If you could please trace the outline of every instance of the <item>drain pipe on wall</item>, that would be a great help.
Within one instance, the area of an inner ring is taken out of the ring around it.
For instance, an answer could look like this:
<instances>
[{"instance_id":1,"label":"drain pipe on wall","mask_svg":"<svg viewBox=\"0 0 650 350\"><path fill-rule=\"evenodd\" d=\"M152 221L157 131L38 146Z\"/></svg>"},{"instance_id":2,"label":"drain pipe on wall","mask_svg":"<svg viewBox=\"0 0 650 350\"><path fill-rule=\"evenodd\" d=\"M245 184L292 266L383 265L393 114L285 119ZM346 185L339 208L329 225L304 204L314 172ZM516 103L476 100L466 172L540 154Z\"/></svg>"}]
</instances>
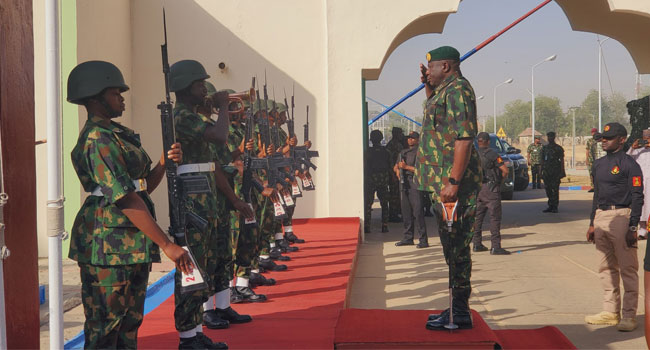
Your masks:
<instances>
[{"instance_id":1,"label":"drain pipe on wall","mask_svg":"<svg viewBox=\"0 0 650 350\"><path fill-rule=\"evenodd\" d=\"M48 174L47 219L49 278L49 311L50 349L64 349L63 328L62 259L62 242L64 231L64 219L62 181L62 141L61 102L61 88L59 10L59 0L46 0L45 6L46 44L46 87L47 145Z\"/></svg>"}]
</instances>

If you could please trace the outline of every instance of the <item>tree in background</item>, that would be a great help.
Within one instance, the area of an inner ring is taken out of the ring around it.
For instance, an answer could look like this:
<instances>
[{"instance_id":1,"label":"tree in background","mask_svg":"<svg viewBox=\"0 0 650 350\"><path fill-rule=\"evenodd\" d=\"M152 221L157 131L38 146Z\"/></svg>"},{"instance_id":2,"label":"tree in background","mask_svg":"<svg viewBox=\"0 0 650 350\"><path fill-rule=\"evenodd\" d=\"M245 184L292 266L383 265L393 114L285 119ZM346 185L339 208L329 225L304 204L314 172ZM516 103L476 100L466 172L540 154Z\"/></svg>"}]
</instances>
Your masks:
<instances>
[{"instance_id":1,"label":"tree in background","mask_svg":"<svg viewBox=\"0 0 650 350\"><path fill-rule=\"evenodd\" d=\"M562 137L567 130L567 121L564 113L561 108L559 98L540 95L535 99L535 120L536 131L544 134L549 131L555 131ZM502 127L510 139L515 139L522 131L531 126L531 101L514 100L508 103L504 108L504 113L497 117L497 128Z\"/></svg>"}]
</instances>

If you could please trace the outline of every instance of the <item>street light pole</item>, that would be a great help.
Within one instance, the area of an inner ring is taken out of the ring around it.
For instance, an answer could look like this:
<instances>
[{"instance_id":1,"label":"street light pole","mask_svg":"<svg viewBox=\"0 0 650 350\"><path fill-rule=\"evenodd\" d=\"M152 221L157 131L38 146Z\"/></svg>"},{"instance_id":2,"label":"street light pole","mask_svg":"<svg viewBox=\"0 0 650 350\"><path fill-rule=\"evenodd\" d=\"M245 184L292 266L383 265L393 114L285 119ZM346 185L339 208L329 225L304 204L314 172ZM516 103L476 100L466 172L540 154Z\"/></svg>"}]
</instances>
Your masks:
<instances>
[{"instance_id":1,"label":"street light pole","mask_svg":"<svg viewBox=\"0 0 650 350\"><path fill-rule=\"evenodd\" d=\"M600 132L602 129L602 91L601 93L602 87L601 77L602 67L602 44L611 38L608 37L601 41L597 35L598 45L599 49L598 50L598 79L598 122L599 120L598 129Z\"/></svg>"},{"instance_id":2,"label":"street light pole","mask_svg":"<svg viewBox=\"0 0 650 350\"><path fill-rule=\"evenodd\" d=\"M487 119L486 119L481 123L482 125L483 130L481 131L485 131L485 125L487 121ZM483 95L476 97L476 101L478 101L484 99L484 96Z\"/></svg>"},{"instance_id":3,"label":"street light pole","mask_svg":"<svg viewBox=\"0 0 650 350\"><path fill-rule=\"evenodd\" d=\"M538 66L545 62L550 61L552 61L556 59L557 55L553 54L555 55L550 56L538 63L532 66L531 71L531 88L532 112L531 110L532 121L531 126L532 132L531 136L534 141L535 133L535 104L534 81L534 69Z\"/></svg>"},{"instance_id":4,"label":"street light pole","mask_svg":"<svg viewBox=\"0 0 650 350\"><path fill-rule=\"evenodd\" d=\"M496 89L500 86L505 84L509 84L513 82L513 80L514 79L510 78L505 81L499 84L498 84L494 87L494 91L493 95L494 99L494 108L493 112L494 118L494 131L495 135L497 133L496 124L496 117L497 119L496 110Z\"/></svg>"},{"instance_id":5,"label":"street light pole","mask_svg":"<svg viewBox=\"0 0 650 350\"><path fill-rule=\"evenodd\" d=\"M573 123L572 134L572 169L575 169L575 129L576 131L575 122L575 112L578 107L572 107L568 108L572 111L572 119Z\"/></svg>"}]
</instances>

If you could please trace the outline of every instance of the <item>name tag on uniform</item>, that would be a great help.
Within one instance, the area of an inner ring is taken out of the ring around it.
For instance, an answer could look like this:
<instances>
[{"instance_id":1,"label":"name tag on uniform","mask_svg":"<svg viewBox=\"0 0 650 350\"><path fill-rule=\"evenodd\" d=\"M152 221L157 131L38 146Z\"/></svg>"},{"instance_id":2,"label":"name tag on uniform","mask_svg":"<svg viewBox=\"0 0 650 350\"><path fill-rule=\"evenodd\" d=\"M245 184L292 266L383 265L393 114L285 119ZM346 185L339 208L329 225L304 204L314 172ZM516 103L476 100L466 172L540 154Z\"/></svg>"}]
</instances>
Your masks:
<instances>
[{"instance_id":1,"label":"name tag on uniform","mask_svg":"<svg viewBox=\"0 0 650 350\"><path fill-rule=\"evenodd\" d=\"M250 218L244 218L244 223L248 225L250 224L254 224L257 222L255 218L255 215L254 215ZM254 214L255 212L251 203L248 203L248 205L252 211Z\"/></svg>"},{"instance_id":2,"label":"name tag on uniform","mask_svg":"<svg viewBox=\"0 0 650 350\"><path fill-rule=\"evenodd\" d=\"M188 274L182 272L181 283L181 289L183 290L192 291L197 289L198 285L203 284L204 280L199 270L199 266L193 256L189 250L187 246L181 247L187 251L189 255L194 266L192 273Z\"/></svg>"}]
</instances>

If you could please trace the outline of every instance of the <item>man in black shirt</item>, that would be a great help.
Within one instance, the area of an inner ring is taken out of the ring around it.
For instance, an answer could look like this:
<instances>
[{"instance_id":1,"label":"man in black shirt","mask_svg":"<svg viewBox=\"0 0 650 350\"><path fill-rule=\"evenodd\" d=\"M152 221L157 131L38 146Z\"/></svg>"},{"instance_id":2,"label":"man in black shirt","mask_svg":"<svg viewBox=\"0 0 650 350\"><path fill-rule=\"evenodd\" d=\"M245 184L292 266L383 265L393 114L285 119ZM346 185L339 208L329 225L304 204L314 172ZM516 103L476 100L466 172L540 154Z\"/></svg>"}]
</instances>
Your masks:
<instances>
[{"instance_id":1,"label":"man in black shirt","mask_svg":"<svg viewBox=\"0 0 650 350\"><path fill-rule=\"evenodd\" d=\"M481 165L483 173L483 182L478 197L477 204L476 219L474 223L473 246L473 252L487 251L489 249L482 244L482 229L483 221L488 210L490 215L491 248L490 253L493 255L507 255L511 253L501 247L500 229L502 212L500 187L503 181L508 176L508 169L503 160L496 151L489 147L490 141L490 135L486 132L482 132L477 135L478 153L481 161Z\"/></svg>"},{"instance_id":2,"label":"man in black shirt","mask_svg":"<svg viewBox=\"0 0 650 350\"><path fill-rule=\"evenodd\" d=\"M364 233L370 233L370 225L372 205L374 200L375 191L380 202L381 208L381 212L382 232L388 232L388 220L389 216L388 199L388 189L391 172L390 156L385 147L380 144L383 138L383 133L378 130L373 130L370 134L370 138L372 146L367 149L364 157L365 163L364 169L365 173L364 184L365 208L364 223Z\"/></svg>"},{"instance_id":3,"label":"man in black shirt","mask_svg":"<svg viewBox=\"0 0 650 350\"><path fill-rule=\"evenodd\" d=\"M405 230L403 239L395 244L396 246L413 245L414 232L415 222L418 226L419 242L417 248L424 248L429 247L424 216L424 211L422 206L423 196L423 192L418 190L418 186L414 178L415 165L418 148L419 138L419 133L413 131L407 136L407 140L409 148L401 151L397 161L394 167L394 171L398 178L400 183L401 201L401 211Z\"/></svg>"},{"instance_id":4,"label":"man in black shirt","mask_svg":"<svg viewBox=\"0 0 650 350\"><path fill-rule=\"evenodd\" d=\"M594 184L594 193L590 226L587 232L587 241L595 243L600 259L599 274L604 290L603 311L598 314L584 317L588 324L608 325L617 325L618 331L631 331L637 328L636 317L638 298L637 226L639 222L644 200L643 195L643 176L640 166L622 150L628 133L620 123L609 123L604 127L602 135L602 147L607 155L594 162L592 171ZM623 280L624 292L621 305L620 285L619 276Z\"/></svg>"}]
</instances>

